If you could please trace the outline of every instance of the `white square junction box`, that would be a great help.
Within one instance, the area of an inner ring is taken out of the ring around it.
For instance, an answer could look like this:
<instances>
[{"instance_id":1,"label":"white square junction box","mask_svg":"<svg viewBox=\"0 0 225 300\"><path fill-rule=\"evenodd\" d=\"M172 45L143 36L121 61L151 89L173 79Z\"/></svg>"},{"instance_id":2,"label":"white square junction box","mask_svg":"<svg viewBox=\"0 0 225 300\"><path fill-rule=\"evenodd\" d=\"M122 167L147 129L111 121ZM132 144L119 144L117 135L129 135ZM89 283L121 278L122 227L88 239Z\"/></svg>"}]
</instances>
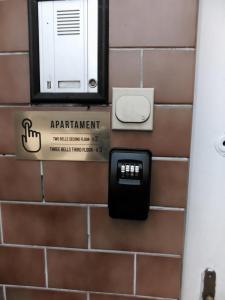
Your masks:
<instances>
[{"instance_id":1,"label":"white square junction box","mask_svg":"<svg viewBox=\"0 0 225 300\"><path fill-rule=\"evenodd\" d=\"M113 98L112 121L112 129L117 130L134 130L149 131L153 130L153 122L154 100L154 88L113 88Z\"/></svg>"}]
</instances>

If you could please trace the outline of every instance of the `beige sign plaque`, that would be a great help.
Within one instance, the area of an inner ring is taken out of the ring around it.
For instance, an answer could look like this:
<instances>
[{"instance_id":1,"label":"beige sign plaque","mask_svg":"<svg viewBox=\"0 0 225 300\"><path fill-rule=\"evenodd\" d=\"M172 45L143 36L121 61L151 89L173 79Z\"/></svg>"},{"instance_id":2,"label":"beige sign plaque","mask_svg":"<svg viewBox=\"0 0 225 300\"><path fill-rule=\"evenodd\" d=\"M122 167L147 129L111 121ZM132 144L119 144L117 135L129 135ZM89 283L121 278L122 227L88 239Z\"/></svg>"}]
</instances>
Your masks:
<instances>
[{"instance_id":1,"label":"beige sign plaque","mask_svg":"<svg viewBox=\"0 0 225 300\"><path fill-rule=\"evenodd\" d=\"M110 144L109 133L110 135L110 114L107 112L86 112L48 111L27 111L25 112L17 112L15 115L15 125L17 145L17 158L21 159L40 160L63 160L86 161L104 161L108 160Z\"/></svg>"}]
</instances>

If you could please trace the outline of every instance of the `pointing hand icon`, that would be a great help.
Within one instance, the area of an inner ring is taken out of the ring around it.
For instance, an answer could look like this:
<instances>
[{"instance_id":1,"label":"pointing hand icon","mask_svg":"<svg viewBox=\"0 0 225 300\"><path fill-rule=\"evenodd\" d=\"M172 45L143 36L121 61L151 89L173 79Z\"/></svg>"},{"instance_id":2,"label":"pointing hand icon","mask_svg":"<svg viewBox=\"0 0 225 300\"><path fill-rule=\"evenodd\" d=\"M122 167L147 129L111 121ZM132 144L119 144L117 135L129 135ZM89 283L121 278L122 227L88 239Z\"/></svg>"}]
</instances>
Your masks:
<instances>
[{"instance_id":1,"label":"pointing hand icon","mask_svg":"<svg viewBox=\"0 0 225 300\"><path fill-rule=\"evenodd\" d=\"M32 121L29 119L24 119L22 123L22 125L25 130L25 134L23 135L22 136L22 142L24 149L28 152L39 152L41 148L41 133L33 130L31 130L32 125Z\"/></svg>"}]
</instances>

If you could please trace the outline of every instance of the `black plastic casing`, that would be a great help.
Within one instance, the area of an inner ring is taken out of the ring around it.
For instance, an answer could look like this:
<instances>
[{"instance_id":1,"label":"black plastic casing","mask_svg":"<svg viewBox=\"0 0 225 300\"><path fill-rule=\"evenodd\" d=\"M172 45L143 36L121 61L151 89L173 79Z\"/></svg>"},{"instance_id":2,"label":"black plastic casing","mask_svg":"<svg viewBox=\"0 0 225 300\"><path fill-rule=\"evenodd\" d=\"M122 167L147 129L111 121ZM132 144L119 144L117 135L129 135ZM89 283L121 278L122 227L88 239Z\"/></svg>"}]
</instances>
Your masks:
<instances>
[{"instance_id":1,"label":"black plastic casing","mask_svg":"<svg viewBox=\"0 0 225 300\"><path fill-rule=\"evenodd\" d=\"M151 170L152 153L148 150L136 150L115 148L111 150L110 155L109 174L108 197L108 201L109 213L110 217L115 218L124 219L139 220L143 220L147 219L149 213L150 199L150 192ZM132 179L125 179L127 178L121 180L118 174L118 167L121 161L130 162L134 162L142 164L141 176L138 180Z\"/></svg>"}]
</instances>

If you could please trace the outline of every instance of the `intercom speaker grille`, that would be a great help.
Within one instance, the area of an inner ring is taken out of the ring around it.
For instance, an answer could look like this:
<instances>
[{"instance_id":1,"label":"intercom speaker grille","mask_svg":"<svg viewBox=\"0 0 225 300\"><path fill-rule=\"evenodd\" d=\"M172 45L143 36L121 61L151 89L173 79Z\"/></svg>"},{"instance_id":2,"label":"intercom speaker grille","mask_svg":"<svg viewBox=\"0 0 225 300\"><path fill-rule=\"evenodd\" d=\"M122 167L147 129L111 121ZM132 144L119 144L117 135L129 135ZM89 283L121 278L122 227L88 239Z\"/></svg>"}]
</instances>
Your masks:
<instances>
[{"instance_id":1,"label":"intercom speaker grille","mask_svg":"<svg viewBox=\"0 0 225 300\"><path fill-rule=\"evenodd\" d=\"M72 10L57 10L57 34L58 36L69 35L80 35L80 11L79 9L76 9Z\"/></svg>"}]
</instances>

